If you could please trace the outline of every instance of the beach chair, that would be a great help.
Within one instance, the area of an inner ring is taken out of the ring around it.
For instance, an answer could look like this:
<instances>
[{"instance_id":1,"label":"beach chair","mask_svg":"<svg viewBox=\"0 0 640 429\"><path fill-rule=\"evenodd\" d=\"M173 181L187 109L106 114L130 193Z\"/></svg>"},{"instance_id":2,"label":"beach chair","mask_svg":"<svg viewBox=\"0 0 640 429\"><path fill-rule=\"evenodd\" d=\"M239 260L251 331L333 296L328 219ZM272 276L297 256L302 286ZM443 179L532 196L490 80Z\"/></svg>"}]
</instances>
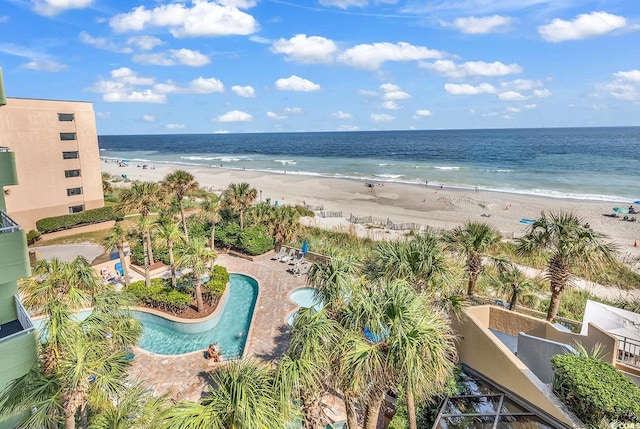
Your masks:
<instances>
[{"instance_id":1,"label":"beach chair","mask_svg":"<svg viewBox=\"0 0 640 429\"><path fill-rule=\"evenodd\" d=\"M289 260L288 264L291 265L297 264L301 263L304 259L304 253L301 251L300 251L290 260Z\"/></svg>"},{"instance_id":2,"label":"beach chair","mask_svg":"<svg viewBox=\"0 0 640 429\"><path fill-rule=\"evenodd\" d=\"M295 257L295 254L296 250L292 248L291 247L288 254L286 254L279 259L280 262L287 262L291 260Z\"/></svg>"},{"instance_id":3,"label":"beach chair","mask_svg":"<svg viewBox=\"0 0 640 429\"><path fill-rule=\"evenodd\" d=\"M279 250L279 252L275 253L274 254L271 258L271 260L278 260L284 256L286 255L287 249L285 246L281 246L281 247Z\"/></svg>"},{"instance_id":4,"label":"beach chair","mask_svg":"<svg viewBox=\"0 0 640 429\"><path fill-rule=\"evenodd\" d=\"M297 278L308 273L311 267L311 263L305 261L297 265L298 269L297 270L294 274Z\"/></svg>"}]
</instances>

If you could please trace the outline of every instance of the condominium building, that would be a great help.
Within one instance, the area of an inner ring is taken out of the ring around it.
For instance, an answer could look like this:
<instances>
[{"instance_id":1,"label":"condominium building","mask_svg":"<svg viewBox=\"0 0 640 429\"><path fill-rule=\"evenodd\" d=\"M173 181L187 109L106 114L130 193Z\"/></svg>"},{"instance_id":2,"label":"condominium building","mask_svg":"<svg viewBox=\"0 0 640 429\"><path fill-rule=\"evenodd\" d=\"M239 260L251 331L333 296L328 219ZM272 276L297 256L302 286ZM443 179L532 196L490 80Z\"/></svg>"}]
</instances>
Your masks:
<instances>
[{"instance_id":1,"label":"condominium building","mask_svg":"<svg viewBox=\"0 0 640 429\"><path fill-rule=\"evenodd\" d=\"M72 213L104 206L99 152L93 103L87 102L7 98L7 104L0 109L0 145L8 147L14 152L19 185L12 187L6 198L6 209L9 215L25 229L34 229L38 219Z\"/></svg>"}]
</instances>

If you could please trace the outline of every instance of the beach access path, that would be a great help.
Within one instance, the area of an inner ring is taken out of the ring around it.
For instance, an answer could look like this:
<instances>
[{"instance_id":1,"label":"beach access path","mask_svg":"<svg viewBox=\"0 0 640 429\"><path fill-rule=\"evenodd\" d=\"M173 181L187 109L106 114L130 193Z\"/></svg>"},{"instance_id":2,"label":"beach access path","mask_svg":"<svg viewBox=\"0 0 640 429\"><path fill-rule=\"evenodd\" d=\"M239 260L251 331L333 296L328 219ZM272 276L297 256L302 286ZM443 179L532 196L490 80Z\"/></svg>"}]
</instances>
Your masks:
<instances>
[{"instance_id":1,"label":"beach access path","mask_svg":"<svg viewBox=\"0 0 640 429\"><path fill-rule=\"evenodd\" d=\"M287 317L299 307L288 298L293 290L306 286L306 276L296 277L286 271L289 265L265 257L254 262L238 257L220 253L216 260L216 264L226 267L230 273L237 273L247 275L258 281L258 295L251 327L247 337L244 356L253 356L264 361L274 360L285 352L288 341L288 332ZM183 355L173 356L155 354L136 347L132 367L129 373L131 378L141 380L159 394L169 393L173 399L199 401L210 380L210 372L223 363L211 362L204 358L204 349Z\"/></svg>"}]
</instances>

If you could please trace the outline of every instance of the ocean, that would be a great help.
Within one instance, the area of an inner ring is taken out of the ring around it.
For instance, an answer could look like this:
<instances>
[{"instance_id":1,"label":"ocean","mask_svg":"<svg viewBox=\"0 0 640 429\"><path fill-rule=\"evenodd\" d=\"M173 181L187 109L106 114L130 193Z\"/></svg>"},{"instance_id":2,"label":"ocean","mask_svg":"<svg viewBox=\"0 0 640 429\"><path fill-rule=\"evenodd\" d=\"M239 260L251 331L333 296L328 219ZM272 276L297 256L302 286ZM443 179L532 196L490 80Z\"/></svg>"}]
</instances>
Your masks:
<instances>
[{"instance_id":1,"label":"ocean","mask_svg":"<svg viewBox=\"0 0 640 429\"><path fill-rule=\"evenodd\" d=\"M613 127L607 128L507 129L411 131L337 132L237 134L157 135L105 135L98 138L101 158L127 160L134 163L163 163L314 176L357 179L375 182L400 182L414 184L444 185L448 187L489 190L563 198L627 202L640 201L640 127Z\"/></svg>"}]
</instances>

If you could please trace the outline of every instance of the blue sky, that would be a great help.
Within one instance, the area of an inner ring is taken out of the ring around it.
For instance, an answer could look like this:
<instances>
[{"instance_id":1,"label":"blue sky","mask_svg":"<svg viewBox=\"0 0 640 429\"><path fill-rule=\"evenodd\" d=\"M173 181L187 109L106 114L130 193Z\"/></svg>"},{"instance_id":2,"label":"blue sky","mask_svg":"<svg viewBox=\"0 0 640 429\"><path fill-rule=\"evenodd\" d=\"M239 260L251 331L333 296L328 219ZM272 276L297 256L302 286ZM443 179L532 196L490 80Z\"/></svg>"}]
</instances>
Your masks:
<instances>
[{"instance_id":1,"label":"blue sky","mask_svg":"<svg viewBox=\"0 0 640 429\"><path fill-rule=\"evenodd\" d=\"M94 102L99 134L215 133L542 127L640 125L640 2L629 0L232 0L205 1L4 0L0 8L0 59L8 97L80 100Z\"/></svg>"}]
</instances>

